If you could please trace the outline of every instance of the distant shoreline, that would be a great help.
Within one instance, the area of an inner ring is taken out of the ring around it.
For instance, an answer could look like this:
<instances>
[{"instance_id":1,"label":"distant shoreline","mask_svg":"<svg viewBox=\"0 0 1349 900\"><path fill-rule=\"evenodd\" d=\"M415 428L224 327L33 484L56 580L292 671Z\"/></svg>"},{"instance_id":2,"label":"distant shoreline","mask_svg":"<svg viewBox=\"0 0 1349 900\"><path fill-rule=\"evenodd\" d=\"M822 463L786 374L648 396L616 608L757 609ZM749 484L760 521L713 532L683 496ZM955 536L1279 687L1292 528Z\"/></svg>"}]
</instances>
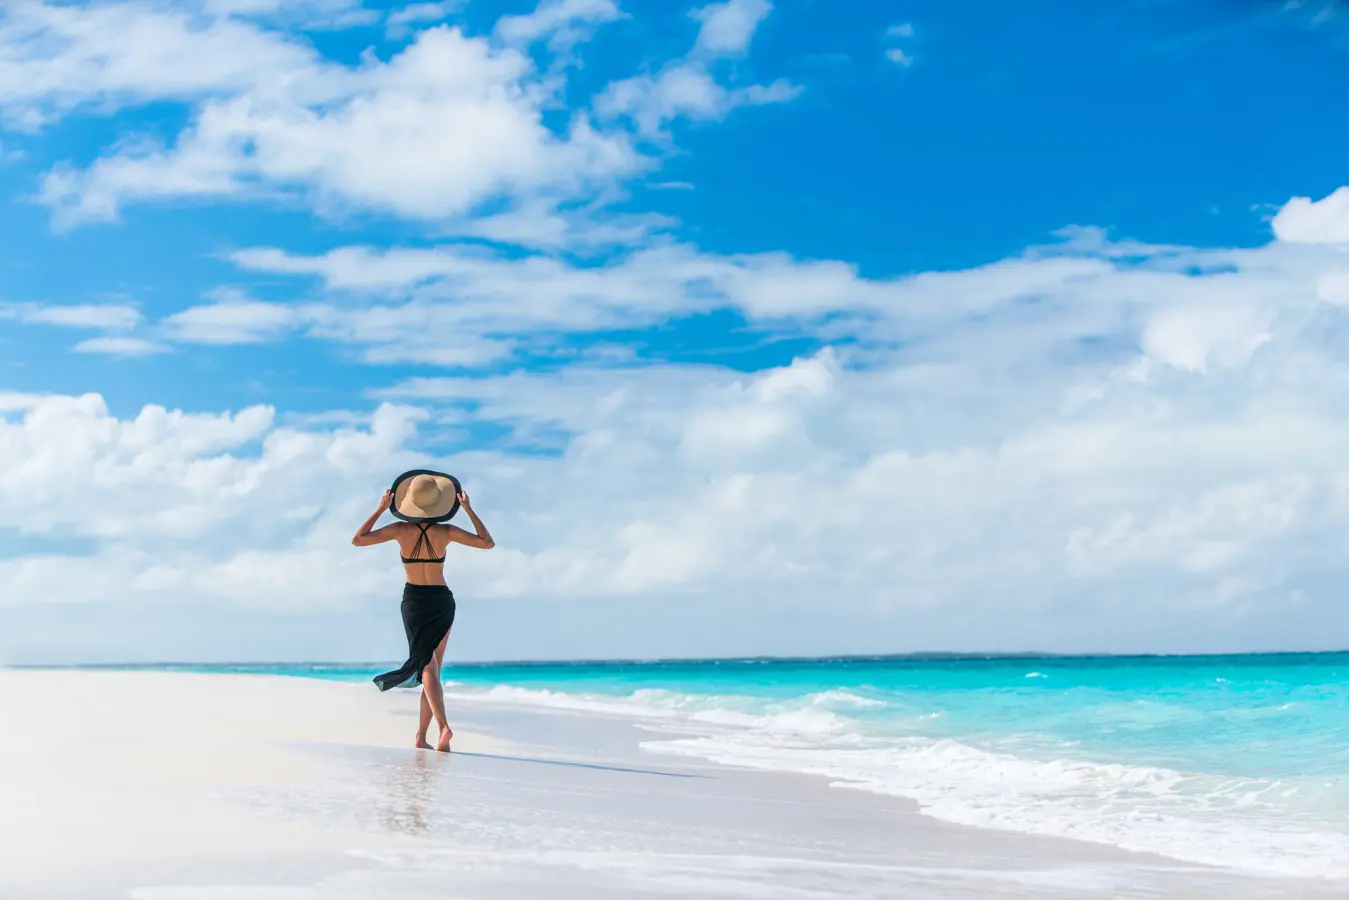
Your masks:
<instances>
[{"instance_id":1,"label":"distant shoreline","mask_svg":"<svg viewBox=\"0 0 1349 900\"><path fill-rule=\"evenodd\" d=\"M970 663L1015 661L1074 662L1102 661L1111 663L1128 662L1208 661L1318 659L1337 656L1349 656L1349 649L1308 651L1266 651L1211 653L1058 653L1034 651L997 653L992 652L922 651L913 653L810 656L766 656L629 659L615 658L532 660L460 661L445 664L447 669L595 667L626 667L671 668L695 666L720 666L731 667L769 665L809 667L848 664L869 664L878 665L935 662ZM69 670L237 670L287 668L362 669L386 666L389 660L359 661L270 661L155 662L115 663L14 664L0 667L14 669Z\"/></svg>"}]
</instances>

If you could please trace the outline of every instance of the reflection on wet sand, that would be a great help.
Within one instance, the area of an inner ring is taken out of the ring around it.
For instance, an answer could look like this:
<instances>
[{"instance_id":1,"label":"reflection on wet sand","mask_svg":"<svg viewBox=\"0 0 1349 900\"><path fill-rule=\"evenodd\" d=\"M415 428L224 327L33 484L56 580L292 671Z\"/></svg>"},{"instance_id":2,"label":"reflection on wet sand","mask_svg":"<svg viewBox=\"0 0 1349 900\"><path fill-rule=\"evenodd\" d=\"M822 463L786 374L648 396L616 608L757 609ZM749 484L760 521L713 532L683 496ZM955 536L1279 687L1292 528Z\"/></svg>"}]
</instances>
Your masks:
<instances>
[{"instance_id":1,"label":"reflection on wet sand","mask_svg":"<svg viewBox=\"0 0 1349 900\"><path fill-rule=\"evenodd\" d=\"M427 833L433 824L427 812L434 801L435 767L426 751L412 751L411 760L404 764L388 766L384 790L376 793L377 819L383 829L401 834L419 835Z\"/></svg>"}]
</instances>

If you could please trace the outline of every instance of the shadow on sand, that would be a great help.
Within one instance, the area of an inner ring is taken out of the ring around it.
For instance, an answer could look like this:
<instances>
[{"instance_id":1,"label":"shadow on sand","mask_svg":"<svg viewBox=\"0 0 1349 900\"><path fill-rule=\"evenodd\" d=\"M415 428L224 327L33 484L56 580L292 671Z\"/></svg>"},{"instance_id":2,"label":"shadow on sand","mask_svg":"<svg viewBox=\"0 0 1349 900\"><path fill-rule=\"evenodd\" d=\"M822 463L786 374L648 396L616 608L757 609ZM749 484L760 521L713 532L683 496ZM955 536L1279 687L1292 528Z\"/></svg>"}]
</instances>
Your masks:
<instances>
[{"instance_id":1,"label":"shadow on sand","mask_svg":"<svg viewBox=\"0 0 1349 900\"><path fill-rule=\"evenodd\" d=\"M675 778L694 779L708 779L713 776L691 773L683 773L596 764L531 757L523 757L467 751L451 751L450 757L469 757L504 761L519 762L568 767Z\"/></svg>"},{"instance_id":2,"label":"shadow on sand","mask_svg":"<svg viewBox=\"0 0 1349 900\"><path fill-rule=\"evenodd\" d=\"M563 767L670 778L712 780L716 776L697 773L677 772L536 757L530 757L457 750L447 753L408 748L406 751L387 747L375 747L317 741L288 741L281 744L311 751L319 750L328 758L389 764L405 763L410 755L414 755L421 765L432 760L449 760L463 757L496 761Z\"/></svg>"}]
</instances>

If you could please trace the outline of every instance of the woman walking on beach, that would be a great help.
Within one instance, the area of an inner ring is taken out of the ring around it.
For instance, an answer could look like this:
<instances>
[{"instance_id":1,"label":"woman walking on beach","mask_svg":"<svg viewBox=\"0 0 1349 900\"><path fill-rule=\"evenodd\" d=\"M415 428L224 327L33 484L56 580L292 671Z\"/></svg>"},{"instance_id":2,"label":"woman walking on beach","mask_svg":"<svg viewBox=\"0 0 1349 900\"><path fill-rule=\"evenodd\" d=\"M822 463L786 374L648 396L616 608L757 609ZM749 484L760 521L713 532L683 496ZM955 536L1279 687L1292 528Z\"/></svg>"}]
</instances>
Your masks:
<instances>
[{"instance_id":1,"label":"woman walking on beach","mask_svg":"<svg viewBox=\"0 0 1349 900\"><path fill-rule=\"evenodd\" d=\"M440 673L447 640L455 615L455 600L445 581L443 567L449 545L455 543L478 549L491 549L496 544L457 480L450 475L420 469L402 474L382 497L378 508L360 527L351 541L358 548L396 540L400 548L406 576L401 612L409 649L408 659L400 668L373 678L381 692L414 681L422 685L420 720L416 743L417 748L432 749L426 738L433 716L441 731L435 749L448 752L453 733L447 722ZM445 523L462 507L472 521L476 533ZM386 509L403 521L371 530Z\"/></svg>"}]
</instances>

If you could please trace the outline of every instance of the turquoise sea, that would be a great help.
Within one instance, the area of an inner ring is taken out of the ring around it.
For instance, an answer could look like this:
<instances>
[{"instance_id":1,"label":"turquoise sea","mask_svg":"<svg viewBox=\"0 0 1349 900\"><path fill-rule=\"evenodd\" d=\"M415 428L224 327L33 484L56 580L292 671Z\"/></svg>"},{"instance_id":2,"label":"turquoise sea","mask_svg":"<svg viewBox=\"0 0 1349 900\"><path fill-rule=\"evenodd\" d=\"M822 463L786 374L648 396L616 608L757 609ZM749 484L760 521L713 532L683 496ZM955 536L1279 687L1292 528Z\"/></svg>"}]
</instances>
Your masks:
<instances>
[{"instance_id":1,"label":"turquoise sea","mask_svg":"<svg viewBox=\"0 0 1349 900\"><path fill-rule=\"evenodd\" d=\"M1071 837L1192 860L1291 875L1349 876L1349 653L1182 657L1094 657L910 658L449 665L444 672L450 703L560 708L628 719L645 731L644 750L703 758L714 762L825 776L840 786L910 797L930 816L969 825ZM391 665L369 665L183 666L194 671L248 672L362 682Z\"/></svg>"}]
</instances>

